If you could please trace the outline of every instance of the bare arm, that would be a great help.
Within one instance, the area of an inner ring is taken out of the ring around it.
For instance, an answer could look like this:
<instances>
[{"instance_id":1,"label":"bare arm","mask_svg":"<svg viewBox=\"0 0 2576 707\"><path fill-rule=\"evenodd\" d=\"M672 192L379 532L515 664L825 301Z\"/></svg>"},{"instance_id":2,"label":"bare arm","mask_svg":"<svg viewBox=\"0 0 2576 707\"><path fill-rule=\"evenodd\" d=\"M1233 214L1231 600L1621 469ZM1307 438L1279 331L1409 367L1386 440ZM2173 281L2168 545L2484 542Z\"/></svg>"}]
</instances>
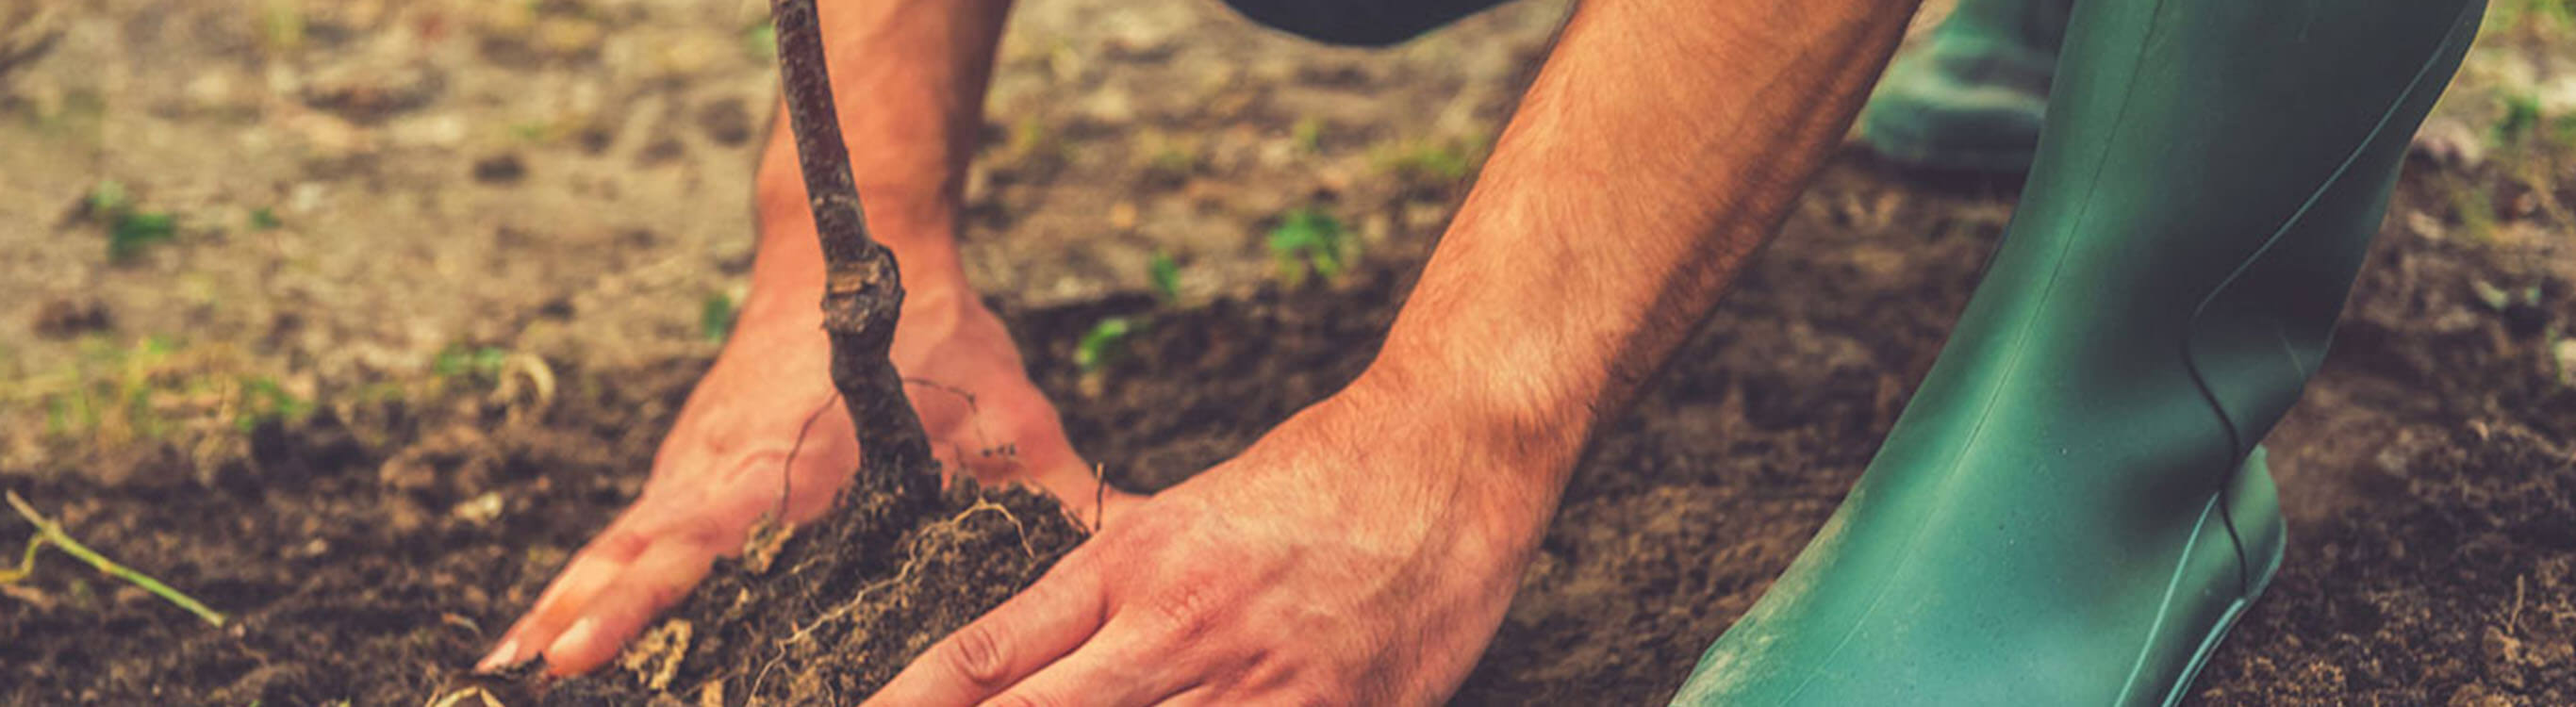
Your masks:
<instances>
[{"instance_id":1,"label":"bare arm","mask_svg":"<svg viewBox=\"0 0 2576 707\"><path fill-rule=\"evenodd\" d=\"M1768 235L1839 138L1905 24L1913 0L1590 0L1570 23L1369 371L1348 389L1288 420L1238 457L1158 495L1075 551L1028 591L930 649L869 704L1431 704L1454 692L1495 630L1578 456L1594 429L1625 406Z\"/></svg>"},{"instance_id":2,"label":"bare arm","mask_svg":"<svg viewBox=\"0 0 2576 707\"><path fill-rule=\"evenodd\" d=\"M1906 25L1914 0L1732 1L1592 0L1570 22L1419 281L1364 384L1392 387L1433 413L1465 420L1459 433L1526 457L1541 474L1525 480L1549 509L1582 445L1598 425L1617 415L1709 310L1752 253L1767 241L1841 137Z\"/></svg>"},{"instance_id":3,"label":"bare arm","mask_svg":"<svg viewBox=\"0 0 2576 707\"><path fill-rule=\"evenodd\" d=\"M954 237L965 172L980 130L981 110L1009 0L882 0L820 3L821 19L844 136L851 146L853 174L874 235L896 253L907 289L924 299L964 296L971 301ZM797 316L815 319L823 275L820 252L783 109L760 162L757 203L762 232L746 316Z\"/></svg>"}]
</instances>

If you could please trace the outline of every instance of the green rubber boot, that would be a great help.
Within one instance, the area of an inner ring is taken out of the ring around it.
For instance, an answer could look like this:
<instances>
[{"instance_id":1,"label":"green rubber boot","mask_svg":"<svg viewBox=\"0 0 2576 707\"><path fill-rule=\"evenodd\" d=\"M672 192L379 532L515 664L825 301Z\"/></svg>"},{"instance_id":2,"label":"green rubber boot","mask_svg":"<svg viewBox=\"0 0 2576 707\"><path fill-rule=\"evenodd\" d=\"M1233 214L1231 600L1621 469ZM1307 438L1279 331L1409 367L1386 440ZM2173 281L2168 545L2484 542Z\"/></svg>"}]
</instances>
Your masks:
<instances>
[{"instance_id":1,"label":"green rubber boot","mask_svg":"<svg viewBox=\"0 0 2576 707\"><path fill-rule=\"evenodd\" d=\"M1689 705L2173 705L2226 629L2263 588L2281 559L2282 523L2256 442L2286 412L2323 356L2333 323L2382 216L2409 138L2456 68L2480 20L2480 0L2139 0L2078 5L2027 192L1985 278L1936 364L1845 503L1764 597L1709 649L1674 701Z\"/></svg>"},{"instance_id":2,"label":"green rubber boot","mask_svg":"<svg viewBox=\"0 0 2576 707\"><path fill-rule=\"evenodd\" d=\"M1915 167L1984 172L2018 172L2029 168L2044 118L2048 91L2072 0L1965 0L1917 47L1897 57L1882 77L1859 121L1861 142L1891 160Z\"/></svg>"}]
</instances>

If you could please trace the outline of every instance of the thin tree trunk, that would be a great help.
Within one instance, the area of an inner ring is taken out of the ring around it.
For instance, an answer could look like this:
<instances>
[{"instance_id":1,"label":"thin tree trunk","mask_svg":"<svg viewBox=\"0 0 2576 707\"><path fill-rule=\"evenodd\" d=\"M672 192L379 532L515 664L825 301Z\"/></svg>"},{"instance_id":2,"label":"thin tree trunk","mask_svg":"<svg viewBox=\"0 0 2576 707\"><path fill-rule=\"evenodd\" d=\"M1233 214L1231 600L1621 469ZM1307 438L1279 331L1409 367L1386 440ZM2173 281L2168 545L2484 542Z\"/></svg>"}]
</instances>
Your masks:
<instances>
[{"instance_id":1,"label":"thin tree trunk","mask_svg":"<svg viewBox=\"0 0 2576 707\"><path fill-rule=\"evenodd\" d=\"M888 354L904 295L894 254L869 236L840 130L814 0L773 0L772 9L785 99L802 172L828 272L822 305L832 350L831 377L851 417L863 452L861 469L852 493L896 493L924 503L937 498L939 476L921 469L932 461L925 434Z\"/></svg>"}]
</instances>

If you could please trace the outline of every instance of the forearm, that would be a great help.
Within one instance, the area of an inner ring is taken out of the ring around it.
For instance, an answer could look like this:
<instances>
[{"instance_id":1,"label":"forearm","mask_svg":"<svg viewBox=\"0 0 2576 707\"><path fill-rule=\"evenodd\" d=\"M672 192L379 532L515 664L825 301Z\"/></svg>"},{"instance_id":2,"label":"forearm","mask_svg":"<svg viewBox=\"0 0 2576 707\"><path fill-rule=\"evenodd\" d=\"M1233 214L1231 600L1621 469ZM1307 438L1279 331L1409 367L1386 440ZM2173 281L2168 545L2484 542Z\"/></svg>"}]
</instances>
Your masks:
<instances>
[{"instance_id":1,"label":"forearm","mask_svg":"<svg viewBox=\"0 0 2576 707\"><path fill-rule=\"evenodd\" d=\"M842 131L852 152L852 171L873 237L894 251L912 304L972 300L954 239L965 174L981 126L981 108L1009 0L871 0L820 3L820 17ZM780 110L759 168L756 203L761 233L745 317L817 317L823 272L820 251L784 110Z\"/></svg>"},{"instance_id":2,"label":"forearm","mask_svg":"<svg viewBox=\"0 0 2576 707\"><path fill-rule=\"evenodd\" d=\"M1913 0L1803 0L1709 3L1692 0L1589 0L1569 23L1395 323L1380 356L1356 388L1386 393L1425 414L1448 418L1472 449L1494 450L1496 468L1527 470L1522 478L1494 479L1532 491L1521 496L1539 514L1550 509L1591 432L1621 410L1704 315L1753 252L1769 238L1807 182L1835 147L1908 20Z\"/></svg>"}]
</instances>

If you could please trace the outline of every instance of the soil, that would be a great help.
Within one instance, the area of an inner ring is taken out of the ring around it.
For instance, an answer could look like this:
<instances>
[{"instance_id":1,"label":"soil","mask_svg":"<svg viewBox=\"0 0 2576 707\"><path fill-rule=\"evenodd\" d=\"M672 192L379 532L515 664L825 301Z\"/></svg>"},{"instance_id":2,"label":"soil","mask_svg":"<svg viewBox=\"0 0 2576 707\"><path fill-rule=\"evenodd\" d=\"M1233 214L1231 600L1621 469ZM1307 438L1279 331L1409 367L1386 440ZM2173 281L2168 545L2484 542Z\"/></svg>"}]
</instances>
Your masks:
<instances>
[{"instance_id":1,"label":"soil","mask_svg":"<svg viewBox=\"0 0 2576 707\"><path fill-rule=\"evenodd\" d=\"M925 645L1027 583L1080 535L1047 501L1018 492L956 490L930 508L870 506L791 533L762 571L731 563L674 614L690 626L593 678L541 685L462 673L565 560L639 489L659 438L716 346L700 326L701 302L736 289L747 260L741 202L768 90L761 57L736 54L749 5L551 0L493 16L474 3L352 1L305 9L292 42L252 17L297 4L106 1L0 31L0 250L0 456L0 480L94 548L230 614L220 629L49 550L32 578L0 587L0 704L417 704L479 688L504 703L697 703L708 686L794 704L852 702ZM969 257L1079 444L1119 484L1156 490L1225 458L1365 366L1462 180L1393 164L1423 145L1480 144L1509 105L1510 77L1543 46L1561 5L1526 2L1388 53L1314 48L1249 28L1206 3L1026 2L998 77L991 140L977 167ZM2576 705L2576 346L2576 257L2566 250L2568 190L2515 188L2510 166L2431 148L2409 170L2329 359L2298 408L2266 441L2291 525L2288 564L2196 682L2199 705ZM1503 627L1456 704L1652 704L1667 698L1703 648L1758 596L1838 503L1933 357L2010 212L2014 184L1898 172L1855 152L1838 160L1669 371L1601 440L1577 476ZM1339 213L1359 237L1362 265L1339 279L1286 285L1259 243L1281 211L1303 205ZM178 214L177 236L124 261L105 256L100 218L79 208L102 177L121 181L143 207ZM63 419L58 370L140 404L97 425ZM1111 315L1142 325L1103 367L1079 370L1076 342ZM238 415L254 379L311 405L296 414ZM1148 293L1144 271L1157 251L1185 266L1177 304ZM0 515L0 541L27 536L28 524Z\"/></svg>"}]
</instances>

